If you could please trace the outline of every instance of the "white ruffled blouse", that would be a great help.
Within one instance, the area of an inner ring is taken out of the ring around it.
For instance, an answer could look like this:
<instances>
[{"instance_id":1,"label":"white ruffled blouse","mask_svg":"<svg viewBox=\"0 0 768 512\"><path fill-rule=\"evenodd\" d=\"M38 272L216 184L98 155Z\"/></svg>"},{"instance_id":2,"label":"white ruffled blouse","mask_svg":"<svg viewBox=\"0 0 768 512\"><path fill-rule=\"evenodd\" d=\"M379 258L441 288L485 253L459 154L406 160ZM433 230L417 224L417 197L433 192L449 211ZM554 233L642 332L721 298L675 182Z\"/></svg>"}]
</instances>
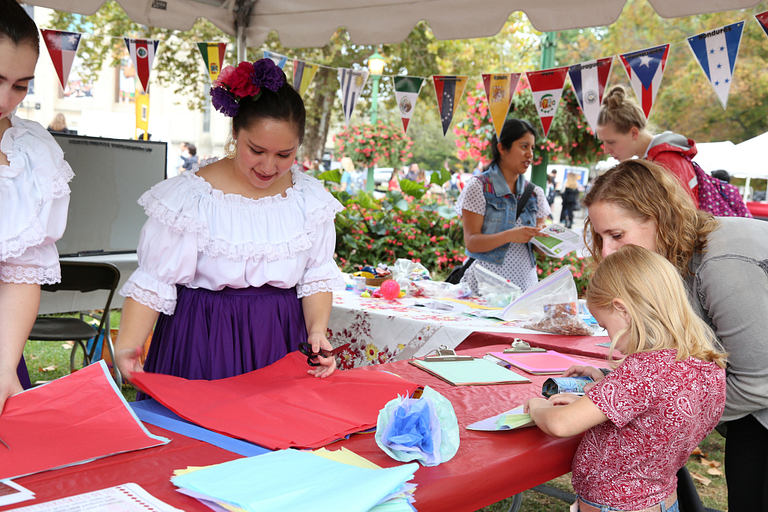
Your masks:
<instances>
[{"instance_id":1,"label":"white ruffled blouse","mask_svg":"<svg viewBox=\"0 0 768 512\"><path fill-rule=\"evenodd\" d=\"M266 284L280 288L296 287L298 298L344 287L344 280L333 258L336 240L334 218L344 208L316 179L304 174L296 164L291 169L293 186L287 189L284 197L279 195L252 200L236 194L226 194L212 186L195 172L186 172L155 185L138 200L149 217L142 230L137 251L139 267L120 290L121 294L162 313L172 315L176 305L176 284L217 291L227 287L235 288L258 287Z\"/></svg>"},{"instance_id":2,"label":"white ruffled blouse","mask_svg":"<svg viewBox=\"0 0 768 512\"><path fill-rule=\"evenodd\" d=\"M11 127L7 129L0 140L0 151L6 155L10 165L0 165L0 282L21 284L53 284L62 280L57 249L55 243L63 235L66 225L70 194L68 183L74 176L72 169L64 159L63 151L47 130L38 123L10 115Z\"/></svg>"}]
</instances>

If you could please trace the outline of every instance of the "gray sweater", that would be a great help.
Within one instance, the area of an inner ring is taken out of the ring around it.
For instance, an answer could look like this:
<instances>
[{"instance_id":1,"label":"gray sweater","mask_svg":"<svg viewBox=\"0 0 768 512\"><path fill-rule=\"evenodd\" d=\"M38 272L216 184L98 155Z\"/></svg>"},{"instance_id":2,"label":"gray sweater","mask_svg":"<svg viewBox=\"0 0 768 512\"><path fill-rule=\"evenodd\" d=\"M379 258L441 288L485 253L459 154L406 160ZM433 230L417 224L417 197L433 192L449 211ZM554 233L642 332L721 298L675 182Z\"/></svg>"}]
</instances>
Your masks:
<instances>
[{"instance_id":1,"label":"gray sweater","mask_svg":"<svg viewBox=\"0 0 768 512\"><path fill-rule=\"evenodd\" d=\"M692 305L701 318L713 328L728 354L726 406L721 421L726 422L752 414L764 427L768 428L768 222L750 219L725 217L720 219L721 226L710 235L706 252L695 255L690 264L694 274L686 279Z\"/></svg>"}]
</instances>

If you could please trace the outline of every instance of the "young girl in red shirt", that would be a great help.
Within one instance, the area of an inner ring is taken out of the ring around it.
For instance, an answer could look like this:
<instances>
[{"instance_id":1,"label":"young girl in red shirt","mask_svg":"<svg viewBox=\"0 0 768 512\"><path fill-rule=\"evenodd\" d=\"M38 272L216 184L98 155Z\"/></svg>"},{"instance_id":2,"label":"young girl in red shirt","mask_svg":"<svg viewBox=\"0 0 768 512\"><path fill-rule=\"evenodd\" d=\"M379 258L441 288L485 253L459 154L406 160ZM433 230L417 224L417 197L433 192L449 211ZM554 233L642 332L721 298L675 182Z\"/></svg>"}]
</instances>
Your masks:
<instances>
[{"instance_id":1,"label":"young girl in red shirt","mask_svg":"<svg viewBox=\"0 0 768 512\"><path fill-rule=\"evenodd\" d=\"M628 245L605 258L596 271L587 292L587 301L590 311L611 337L612 347L626 355L615 370L605 375L597 368L586 366L572 367L565 375L590 375L597 383L582 397L570 394L556 395L548 399L530 398L525 407L539 428L552 436L567 437L586 432L572 463L573 486L579 498L571 510L585 512L608 510L675 512L679 510L676 491L676 473L685 463L693 450L717 425L725 404L725 354L718 349L715 335L690 307L682 280L673 266L664 257L638 246Z\"/></svg>"}]
</instances>

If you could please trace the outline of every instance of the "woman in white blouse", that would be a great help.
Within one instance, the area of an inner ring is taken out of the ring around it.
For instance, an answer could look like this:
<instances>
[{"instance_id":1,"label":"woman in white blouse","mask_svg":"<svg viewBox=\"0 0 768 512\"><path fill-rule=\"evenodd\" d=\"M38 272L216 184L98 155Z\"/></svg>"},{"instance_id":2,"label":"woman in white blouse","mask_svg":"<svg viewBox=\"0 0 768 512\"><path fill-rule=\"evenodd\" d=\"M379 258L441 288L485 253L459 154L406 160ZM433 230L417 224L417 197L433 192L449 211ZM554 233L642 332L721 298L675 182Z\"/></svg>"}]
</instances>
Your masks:
<instances>
[{"instance_id":1,"label":"woman in white blouse","mask_svg":"<svg viewBox=\"0 0 768 512\"><path fill-rule=\"evenodd\" d=\"M34 22L15 0L0 0L0 82L0 412L9 396L31 386L22 355L24 346L36 317L40 300L40 285L60 282L61 274L55 242L61 237L65 229L69 200L69 182L74 176L70 167L63 159L63 152L43 126L15 116L15 110L25 97L34 73L39 54L38 30Z\"/></svg>"},{"instance_id":2,"label":"woman in white blouse","mask_svg":"<svg viewBox=\"0 0 768 512\"><path fill-rule=\"evenodd\" d=\"M115 355L119 370L125 375L144 370L187 378L213 380L249 372L267 365L298 348L299 342L308 341L315 351L333 348L325 337L332 304L332 290L345 286L333 256L335 245L334 217L343 208L317 180L304 173L294 160L304 135L305 113L302 97L286 82L284 73L269 59L226 67L210 91L215 109L233 118L232 141L227 142L227 157L194 172L188 172L154 186L138 200L149 217L141 233L138 250L139 267L120 291L126 297ZM335 358L318 356L319 367L307 371L317 377L328 377L336 367ZM151 346L143 369L139 361L143 345L157 319Z\"/></svg>"}]
</instances>

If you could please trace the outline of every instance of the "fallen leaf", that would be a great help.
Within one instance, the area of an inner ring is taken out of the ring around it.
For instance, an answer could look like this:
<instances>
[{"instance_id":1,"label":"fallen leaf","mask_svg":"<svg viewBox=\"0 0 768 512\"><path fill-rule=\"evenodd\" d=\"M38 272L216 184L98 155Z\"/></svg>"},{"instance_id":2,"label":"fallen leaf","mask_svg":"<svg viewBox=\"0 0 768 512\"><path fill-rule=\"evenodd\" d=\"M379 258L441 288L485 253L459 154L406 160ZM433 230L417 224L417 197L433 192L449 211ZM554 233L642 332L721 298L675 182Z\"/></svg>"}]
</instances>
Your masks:
<instances>
[{"instance_id":1,"label":"fallen leaf","mask_svg":"<svg viewBox=\"0 0 768 512\"><path fill-rule=\"evenodd\" d=\"M49 372L54 371L59 367L56 365L53 365L43 368L42 367L38 370L41 372Z\"/></svg>"},{"instance_id":2,"label":"fallen leaf","mask_svg":"<svg viewBox=\"0 0 768 512\"><path fill-rule=\"evenodd\" d=\"M706 455L701 451L699 447L696 447L693 451L691 455L698 455L706 457Z\"/></svg>"},{"instance_id":3,"label":"fallen leaf","mask_svg":"<svg viewBox=\"0 0 768 512\"><path fill-rule=\"evenodd\" d=\"M707 486L711 483L711 479L705 477L694 472L690 472L691 477L696 480L700 482L704 485Z\"/></svg>"},{"instance_id":4,"label":"fallen leaf","mask_svg":"<svg viewBox=\"0 0 768 512\"><path fill-rule=\"evenodd\" d=\"M713 467L709 469L708 468L707 473L710 475L718 476L722 476L723 473L719 470Z\"/></svg>"},{"instance_id":5,"label":"fallen leaf","mask_svg":"<svg viewBox=\"0 0 768 512\"><path fill-rule=\"evenodd\" d=\"M62 346L62 348L66 350L70 350L72 349L72 345L67 343L64 343Z\"/></svg>"},{"instance_id":6,"label":"fallen leaf","mask_svg":"<svg viewBox=\"0 0 768 512\"><path fill-rule=\"evenodd\" d=\"M25 355L24 357L27 359L31 360L35 360L39 358L36 355L32 354L28 355L30 356Z\"/></svg>"},{"instance_id":7,"label":"fallen leaf","mask_svg":"<svg viewBox=\"0 0 768 512\"><path fill-rule=\"evenodd\" d=\"M701 464L709 467L714 468L720 467L721 463L718 461L709 460L704 458L703 457L700 461Z\"/></svg>"}]
</instances>

